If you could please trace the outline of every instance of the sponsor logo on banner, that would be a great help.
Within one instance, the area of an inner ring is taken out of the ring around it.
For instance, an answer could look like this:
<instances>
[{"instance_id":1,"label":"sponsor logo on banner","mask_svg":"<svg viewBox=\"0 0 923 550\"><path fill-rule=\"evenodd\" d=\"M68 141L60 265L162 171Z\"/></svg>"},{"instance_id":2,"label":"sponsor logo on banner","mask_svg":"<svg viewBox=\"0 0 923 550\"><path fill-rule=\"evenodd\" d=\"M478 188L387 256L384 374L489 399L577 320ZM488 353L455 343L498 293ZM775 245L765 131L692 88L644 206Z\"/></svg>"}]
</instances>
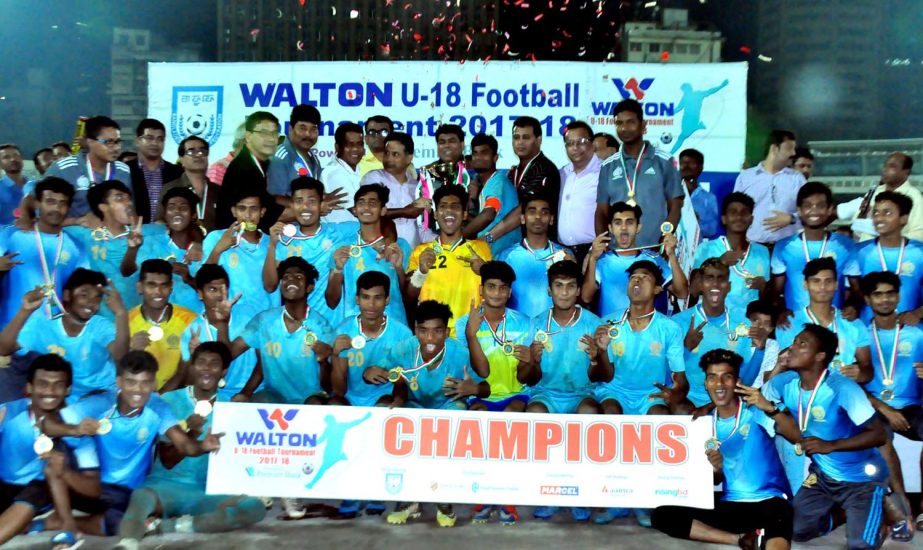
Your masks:
<instances>
[{"instance_id":1,"label":"sponsor logo on banner","mask_svg":"<svg viewBox=\"0 0 923 550\"><path fill-rule=\"evenodd\" d=\"M288 410L283 413L281 409L277 408L270 412L265 409L258 409L258 412L267 429L272 429L278 426L278 428L284 431L288 430L290 422L294 419L298 412L297 408Z\"/></svg>"},{"instance_id":2,"label":"sponsor logo on banner","mask_svg":"<svg viewBox=\"0 0 923 550\"><path fill-rule=\"evenodd\" d=\"M540 488L540 495L577 496L579 495L579 486L546 485L542 485Z\"/></svg>"},{"instance_id":3,"label":"sponsor logo on banner","mask_svg":"<svg viewBox=\"0 0 923 550\"><path fill-rule=\"evenodd\" d=\"M675 489L656 489L654 494L658 496L667 496L682 499L686 499L689 495L688 489L681 489L677 488Z\"/></svg>"},{"instance_id":4,"label":"sponsor logo on banner","mask_svg":"<svg viewBox=\"0 0 923 550\"><path fill-rule=\"evenodd\" d=\"M634 77L630 77L626 82L619 78L612 79L612 82L620 94L623 99L628 99L632 98L640 101L644 99L645 95L645 91L649 89L654 82L654 78L644 78L639 81Z\"/></svg>"},{"instance_id":5,"label":"sponsor logo on banner","mask_svg":"<svg viewBox=\"0 0 923 550\"><path fill-rule=\"evenodd\" d=\"M173 140L178 143L187 137L194 136L204 139L210 146L215 144L221 136L223 108L223 94L224 90L222 86L174 86L172 94L171 120L170 129Z\"/></svg>"},{"instance_id":6,"label":"sponsor logo on banner","mask_svg":"<svg viewBox=\"0 0 923 550\"><path fill-rule=\"evenodd\" d=\"M385 476L385 488L388 494L395 495L401 492L403 488L403 473L387 473Z\"/></svg>"}]
</instances>

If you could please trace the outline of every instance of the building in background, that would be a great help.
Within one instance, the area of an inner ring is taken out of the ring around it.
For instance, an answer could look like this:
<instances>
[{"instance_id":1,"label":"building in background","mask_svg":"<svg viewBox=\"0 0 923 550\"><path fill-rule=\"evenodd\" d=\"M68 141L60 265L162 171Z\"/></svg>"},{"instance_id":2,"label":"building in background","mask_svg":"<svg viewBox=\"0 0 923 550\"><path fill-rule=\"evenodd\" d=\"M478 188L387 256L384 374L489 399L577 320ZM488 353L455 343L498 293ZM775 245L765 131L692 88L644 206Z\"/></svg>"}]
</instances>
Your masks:
<instances>
[{"instance_id":1,"label":"building in background","mask_svg":"<svg viewBox=\"0 0 923 550\"><path fill-rule=\"evenodd\" d=\"M689 24L688 9L665 8L659 11L660 22L638 21L627 22L623 25L622 36L622 61L641 63L715 63L721 61L723 39L719 31L697 28Z\"/></svg>"},{"instance_id":2,"label":"building in background","mask_svg":"<svg viewBox=\"0 0 923 550\"><path fill-rule=\"evenodd\" d=\"M829 185L838 199L850 198L862 194L879 183L883 166L886 159L892 152L903 152L914 160L914 170L909 178L913 185L919 188L923 185L923 175L918 167L923 166L923 138L911 139L819 141L808 141L808 146L815 157L815 167L813 178Z\"/></svg>"}]
</instances>

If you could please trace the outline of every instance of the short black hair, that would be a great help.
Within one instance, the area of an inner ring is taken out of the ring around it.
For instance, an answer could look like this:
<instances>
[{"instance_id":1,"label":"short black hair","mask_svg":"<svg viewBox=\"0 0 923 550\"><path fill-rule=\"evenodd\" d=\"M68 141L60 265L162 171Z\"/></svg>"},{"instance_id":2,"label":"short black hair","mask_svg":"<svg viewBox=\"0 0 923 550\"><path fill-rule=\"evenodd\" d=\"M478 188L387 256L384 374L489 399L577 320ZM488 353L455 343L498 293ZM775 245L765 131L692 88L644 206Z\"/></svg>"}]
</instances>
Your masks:
<instances>
[{"instance_id":1,"label":"short black hair","mask_svg":"<svg viewBox=\"0 0 923 550\"><path fill-rule=\"evenodd\" d=\"M96 139L104 128L115 128L116 130L120 130L119 124L114 120L105 116L95 116L87 119L84 125L84 136L89 139ZM60 144L70 149L70 145L64 142L60 142L53 145L52 147L58 146Z\"/></svg>"},{"instance_id":2,"label":"short black hair","mask_svg":"<svg viewBox=\"0 0 923 550\"><path fill-rule=\"evenodd\" d=\"M768 135L765 143L764 154L768 154L768 153L772 145L778 146L782 145L785 141L797 141L795 135L792 131L781 129L772 129Z\"/></svg>"},{"instance_id":3,"label":"short black hair","mask_svg":"<svg viewBox=\"0 0 923 550\"><path fill-rule=\"evenodd\" d=\"M567 124L564 132L562 137L566 140L567 133L573 130L581 129L586 131L588 136L592 140L594 135L591 126L585 122L580 120L574 120Z\"/></svg>"},{"instance_id":4,"label":"short black hair","mask_svg":"<svg viewBox=\"0 0 923 550\"><path fill-rule=\"evenodd\" d=\"M51 150L57 147L63 147L69 150L72 150L72 145L65 141L59 141L54 143L50 146ZM114 128L119 128L117 124L115 124ZM110 125L105 127L114 127ZM90 136L86 136L86 131L84 136L88 137ZM104 118L106 117L101 117Z\"/></svg>"},{"instance_id":5,"label":"short black hair","mask_svg":"<svg viewBox=\"0 0 923 550\"><path fill-rule=\"evenodd\" d=\"M130 350L118 361L117 368L117 375L149 373L156 375L158 368L158 364L157 360L151 353L141 350Z\"/></svg>"},{"instance_id":6,"label":"short black hair","mask_svg":"<svg viewBox=\"0 0 923 550\"><path fill-rule=\"evenodd\" d=\"M50 176L39 181L33 189L33 193L37 200L41 201L44 192L50 192L64 195L68 200L68 204L71 205L75 194L75 188L68 182L60 177Z\"/></svg>"},{"instance_id":7,"label":"short black hair","mask_svg":"<svg viewBox=\"0 0 923 550\"><path fill-rule=\"evenodd\" d=\"M502 261L492 260L484 263L481 268L480 273L481 286L487 281L492 279L496 279L510 286L516 279L515 272L509 264Z\"/></svg>"},{"instance_id":8,"label":"short black hair","mask_svg":"<svg viewBox=\"0 0 923 550\"><path fill-rule=\"evenodd\" d=\"M807 198L814 195L824 195L826 202L829 207L834 205L833 195L829 186L819 181L809 181L800 188L797 194L796 204L799 208Z\"/></svg>"},{"instance_id":9,"label":"short black hair","mask_svg":"<svg viewBox=\"0 0 923 550\"><path fill-rule=\"evenodd\" d=\"M531 202L540 201L545 202L548 206L550 211L554 203L549 196L549 194L542 188L536 188L536 189L522 194L519 206L522 213L524 214ZM552 211L552 216L556 213Z\"/></svg>"},{"instance_id":10,"label":"short black hair","mask_svg":"<svg viewBox=\"0 0 923 550\"><path fill-rule=\"evenodd\" d=\"M317 269L303 258L299 256L291 256L281 261L277 267L277 275L280 281L284 273L290 268L294 268L300 270L305 275L307 285L315 285L320 275Z\"/></svg>"},{"instance_id":11,"label":"short black hair","mask_svg":"<svg viewBox=\"0 0 923 550\"><path fill-rule=\"evenodd\" d=\"M777 313L777 309L775 305L767 300L759 299L749 303L746 308L746 317L749 318L755 314L761 314L769 316L772 320L774 326L775 324L775 318Z\"/></svg>"},{"instance_id":12,"label":"short black hair","mask_svg":"<svg viewBox=\"0 0 923 550\"><path fill-rule=\"evenodd\" d=\"M39 161L39 157L44 153L54 154L53 150L49 147L45 147L35 151L32 157L33 163L38 166Z\"/></svg>"},{"instance_id":13,"label":"short black hair","mask_svg":"<svg viewBox=\"0 0 923 550\"><path fill-rule=\"evenodd\" d=\"M699 362L699 366L706 373L709 366L719 364L728 364L739 378L740 368L744 359L739 354L725 349L718 348L710 350L701 356Z\"/></svg>"},{"instance_id":14,"label":"short black hair","mask_svg":"<svg viewBox=\"0 0 923 550\"><path fill-rule=\"evenodd\" d=\"M685 157L689 157L696 161L700 165L704 165L704 157L703 153L696 149L692 148L688 148L681 151L679 155L680 160Z\"/></svg>"},{"instance_id":15,"label":"short black hair","mask_svg":"<svg viewBox=\"0 0 923 550\"><path fill-rule=\"evenodd\" d=\"M256 185L247 185L243 186L238 186L232 194L231 208L235 207L241 202L246 199L253 198L259 198L261 208L265 208L271 202L266 190Z\"/></svg>"},{"instance_id":16,"label":"short black hair","mask_svg":"<svg viewBox=\"0 0 923 550\"><path fill-rule=\"evenodd\" d=\"M838 345L838 339L837 335L828 329L819 325L811 323L808 323L803 326L802 332L806 332L810 334L819 341L820 349L824 354L824 367L827 367L837 353Z\"/></svg>"},{"instance_id":17,"label":"short black hair","mask_svg":"<svg viewBox=\"0 0 923 550\"><path fill-rule=\"evenodd\" d=\"M881 202L888 201L897 205L900 217L901 216L909 215L913 207L913 202L911 198L905 195L891 191L882 191L876 195L875 200L876 205Z\"/></svg>"},{"instance_id":18,"label":"short black hair","mask_svg":"<svg viewBox=\"0 0 923 550\"><path fill-rule=\"evenodd\" d=\"M794 154L792 158L793 163L797 161L800 158L805 158L813 161L814 157L809 148L803 147L797 147Z\"/></svg>"},{"instance_id":19,"label":"short black hair","mask_svg":"<svg viewBox=\"0 0 923 550\"><path fill-rule=\"evenodd\" d=\"M386 186L376 183L368 184L361 185L354 195L354 204L358 202L359 199L367 194L372 193L376 194L383 207L386 205L390 197L390 191Z\"/></svg>"},{"instance_id":20,"label":"short black hair","mask_svg":"<svg viewBox=\"0 0 923 550\"><path fill-rule=\"evenodd\" d=\"M295 192L301 190L313 190L322 201L325 194L325 189L323 183L319 180L315 178L307 176L300 176L290 181L290 187L291 195L294 196Z\"/></svg>"},{"instance_id":21,"label":"short black hair","mask_svg":"<svg viewBox=\"0 0 923 550\"><path fill-rule=\"evenodd\" d=\"M364 134L362 127L356 123L352 122L344 122L337 127L334 133L334 138L336 146L342 147L346 145L346 134L351 132L358 133L360 137Z\"/></svg>"},{"instance_id":22,"label":"short black hair","mask_svg":"<svg viewBox=\"0 0 923 550\"><path fill-rule=\"evenodd\" d=\"M655 281L658 286L662 286L664 280L663 273L660 267L656 265L653 261L647 260L640 260L631 264L626 270L630 277L636 270L644 270L649 272L655 277Z\"/></svg>"},{"instance_id":23,"label":"short black hair","mask_svg":"<svg viewBox=\"0 0 923 550\"><path fill-rule=\"evenodd\" d=\"M91 187L87 192L87 200L91 210L98 218L103 219L103 214L99 206L108 200L110 193L114 191L120 191L132 196L132 192L125 184L118 180L107 180Z\"/></svg>"},{"instance_id":24,"label":"short black hair","mask_svg":"<svg viewBox=\"0 0 923 550\"><path fill-rule=\"evenodd\" d=\"M73 378L73 372L71 363L59 355L52 353L40 355L34 358L29 365L27 376L27 382L33 383L35 379L37 371L41 370L49 372L62 372L66 373L67 386L71 386Z\"/></svg>"},{"instance_id":25,"label":"short black hair","mask_svg":"<svg viewBox=\"0 0 923 550\"><path fill-rule=\"evenodd\" d=\"M463 209L467 210L469 195L464 186L453 183L447 183L438 188L433 195L433 208L438 208L439 204L444 198L452 196L459 198L462 205Z\"/></svg>"},{"instance_id":26,"label":"short black hair","mask_svg":"<svg viewBox=\"0 0 923 550\"><path fill-rule=\"evenodd\" d=\"M639 121L644 121L644 116L643 109L640 103L633 99L623 99L617 103L613 109L613 112L612 116L615 117L622 112L628 112L636 114Z\"/></svg>"},{"instance_id":27,"label":"short black hair","mask_svg":"<svg viewBox=\"0 0 923 550\"><path fill-rule=\"evenodd\" d=\"M741 204L747 208L753 213L755 206L755 200L750 196L741 192L732 192L724 197L722 204L721 216L726 215L728 209L730 205L736 203Z\"/></svg>"},{"instance_id":28,"label":"short black hair","mask_svg":"<svg viewBox=\"0 0 923 550\"><path fill-rule=\"evenodd\" d=\"M892 156L899 155L903 158L902 169L909 172L913 169L914 162L912 157L902 152L894 152L889 155L889 159Z\"/></svg>"},{"instance_id":29,"label":"short black hair","mask_svg":"<svg viewBox=\"0 0 923 550\"><path fill-rule=\"evenodd\" d=\"M463 142L465 138L465 133L460 125L454 124L442 124L436 129L434 138L438 141L439 137L444 134L448 134L455 135L459 140Z\"/></svg>"},{"instance_id":30,"label":"short black hair","mask_svg":"<svg viewBox=\"0 0 923 550\"><path fill-rule=\"evenodd\" d=\"M391 281L389 277L381 271L365 271L357 278L356 285L356 294L358 295L360 290L368 290L380 286L384 289L385 296L390 296L390 289Z\"/></svg>"},{"instance_id":31,"label":"short black hair","mask_svg":"<svg viewBox=\"0 0 923 550\"><path fill-rule=\"evenodd\" d=\"M257 111L247 116L245 120L245 130L252 133L258 124L264 121L269 121L274 123L277 127L281 127L277 117L268 111Z\"/></svg>"},{"instance_id":32,"label":"short black hair","mask_svg":"<svg viewBox=\"0 0 923 550\"><path fill-rule=\"evenodd\" d=\"M229 277L225 269L217 264L207 263L202 265L195 275L195 288L200 291L204 289L206 285L216 280L223 280L229 284Z\"/></svg>"},{"instance_id":33,"label":"short black hair","mask_svg":"<svg viewBox=\"0 0 923 550\"><path fill-rule=\"evenodd\" d=\"M626 202L620 201L615 203L610 207L609 222L614 218L615 214L623 212L630 212L634 213L636 220L640 223L642 215L642 208L638 205L630 205Z\"/></svg>"},{"instance_id":34,"label":"short black hair","mask_svg":"<svg viewBox=\"0 0 923 550\"><path fill-rule=\"evenodd\" d=\"M698 269L704 276L705 269L715 269L725 274L729 275L729 268L720 257L712 257L704 260Z\"/></svg>"},{"instance_id":35,"label":"short black hair","mask_svg":"<svg viewBox=\"0 0 923 550\"><path fill-rule=\"evenodd\" d=\"M536 118L529 116L520 116L514 121L513 126L515 128L531 128L534 135L538 137L542 136L542 130L540 122Z\"/></svg>"},{"instance_id":36,"label":"short black hair","mask_svg":"<svg viewBox=\"0 0 923 550\"><path fill-rule=\"evenodd\" d=\"M899 291L901 287L901 279L896 273L889 271L881 271L867 274L860 279L860 289L864 296L868 296L874 292L879 284L887 284L892 286Z\"/></svg>"},{"instance_id":37,"label":"short black hair","mask_svg":"<svg viewBox=\"0 0 923 550\"><path fill-rule=\"evenodd\" d=\"M837 275L837 268L835 259L830 257L823 257L814 259L808 262L803 269L803 275L805 280L817 274L822 271L829 270L833 271L835 276Z\"/></svg>"},{"instance_id":38,"label":"short black hair","mask_svg":"<svg viewBox=\"0 0 923 550\"><path fill-rule=\"evenodd\" d=\"M224 371L228 369L232 361L231 353L227 346L223 342L215 340L216 341L204 341L199 344L192 353L190 363L194 363L201 354L206 353L212 353L216 354L220 357Z\"/></svg>"},{"instance_id":39,"label":"short black hair","mask_svg":"<svg viewBox=\"0 0 923 550\"><path fill-rule=\"evenodd\" d=\"M398 142L405 148L405 154L414 155L414 143L413 139L409 134L402 132L391 132L385 139L384 143L387 144L391 142Z\"/></svg>"},{"instance_id":40,"label":"short black hair","mask_svg":"<svg viewBox=\"0 0 923 550\"><path fill-rule=\"evenodd\" d=\"M172 266L168 261L158 258L144 260L140 267L139 281L144 281L144 276L148 274L158 274L167 276L168 280L172 283L173 270Z\"/></svg>"},{"instance_id":41,"label":"short black hair","mask_svg":"<svg viewBox=\"0 0 923 550\"><path fill-rule=\"evenodd\" d=\"M604 138L606 141L606 146L614 148L619 151L620 146L618 141L615 136L609 133L599 132L593 135L594 141L600 138Z\"/></svg>"},{"instance_id":42,"label":"short black hair","mask_svg":"<svg viewBox=\"0 0 923 550\"><path fill-rule=\"evenodd\" d=\"M414 318L417 325L429 320L436 319L443 321L447 325L452 316L452 312L448 305L434 300L424 300L419 303L415 310Z\"/></svg>"},{"instance_id":43,"label":"short black hair","mask_svg":"<svg viewBox=\"0 0 923 550\"><path fill-rule=\"evenodd\" d=\"M168 201L174 198L181 198L187 201L191 208L195 209L200 201L198 196L191 188L183 186L177 186L171 188L165 192L162 198L161 203L165 208L168 202Z\"/></svg>"},{"instance_id":44,"label":"short black hair","mask_svg":"<svg viewBox=\"0 0 923 550\"><path fill-rule=\"evenodd\" d=\"M567 279L574 278L579 286L582 282L582 273L578 264L574 260L566 259L553 263L548 269L547 276L549 288L555 279Z\"/></svg>"},{"instance_id":45,"label":"short black hair","mask_svg":"<svg viewBox=\"0 0 923 550\"><path fill-rule=\"evenodd\" d=\"M106 277L103 273L83 268L77 268L70 276L65 283L63 291L72 291L81 286L87 285L96 286L107 286L107 281Z\"/></svg>"},{"instance_id":46,"label":"short black hair","mask_svg":"<svg viewBox=\"0 0 923 550\"><path fill-rule=\"evenodd\" d=\"M21 155L21 150L18 145L17 145L13 143L2 143L4 144L0 144L0 151L2 151L8 149L13 149L20 153Z\"/></svg>"},{"instance_id":47,"label":"short black hair","mask_svg":"<svg viewBox=\"0 0 923 550\"><path fill-rule=\"evenodd\" d=\"M382 115L373 115L366 120L365 125L367 126L368 124L373 122L379 124L386 124L390 127L388 129L389 133L393 131L394 127L393 121L389 117Z\"/></svg>"},{"instance_id":48,"label":"short black hair","mask_svg":"<svg viewBox=\"0 0 923 550\"><path fill-rule=\"evenodd\" d=\"M177 151L178 156L181 157L185 156L187 145L190 141L197 141L202 143L206 152L206 158L209 151L209 145L207 141L199 136L192 135L186 137L179 143Z\"/></svg>"},{"instance_id":49,"label":"short black hair","mask_svg":"<svg viewBox=\"0 0 923 550\"><path fill-rule=\"evenodd\" d=\"M497 140L492 136L482 133L474 135L471 141L472 152L476 146L485 146L489 147L493 154L498 155L499 147Z\"/></svg>"},{"instance_id":50,"label":"short black hair","mask_svg":"<svg viewBox=\"0 0 923 550\"><path fill-rule=\"evenodd\" d=\"M292 128L299 122L305 122L320 126L321 122L321 116L319 111L315 106L306 104L299 104L292 108L289 121Z\"/></svg>"},{"instance_id":51,"label":"short black hair","mask_svg":"<svg viewBox=\"0 0 923 550\"><path fill-rule=\"evenodd\" d=\"M140 121L136 128L136 136L140 137L144 134L145 130L149 129L154 130L158 130L162 131L166 136L166 129L163 123L156 119L150 118L145 118Z\"/></svg>"}]
</instances>

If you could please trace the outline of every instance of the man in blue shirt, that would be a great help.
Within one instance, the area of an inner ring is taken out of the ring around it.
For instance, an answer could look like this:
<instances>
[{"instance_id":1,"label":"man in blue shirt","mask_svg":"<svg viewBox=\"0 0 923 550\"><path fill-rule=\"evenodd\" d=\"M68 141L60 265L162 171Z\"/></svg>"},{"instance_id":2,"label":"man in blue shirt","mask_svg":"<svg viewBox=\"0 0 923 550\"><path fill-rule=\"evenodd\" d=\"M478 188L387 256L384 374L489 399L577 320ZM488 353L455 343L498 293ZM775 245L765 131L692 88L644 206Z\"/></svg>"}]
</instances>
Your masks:
<instances>
[{"instance_id":1,"label":"man in blue shirt","mask_svg":"<svg viewBox=\"0 0 923 550\"><path fill-rule=\"evenodd\" d=\"M688 297L688 283L676 253L677 239L671 232L663 235L663 251L668 260L664 260L657 247L638 247L637 238L645 224L641 224L642 214L641 207L619 202L612 205L608 229L597 236L588 255L581 295L583 303L591 304L598 290L600 292L598 314L603 318L619 315L629 306L629 300L625 290L628 278L626 269L639 260L648 260L656 265L661 273L660 279L664 289L681 299ZM667 299L663 297L658 300L658 309L664 313L667 308Z\"/></svg>"},{"instance_id":2,"label":"man in blue shirt","mask_svg":"<svg viewBox=\"0 0 923 550\"><path fill-rule=\"evenodd\" d=\"M478 205L478 213L464 226L463 235L468 239L483 238L512 211L519 205L516 191L509 179L507 170L497 170L498 152L498 142L494 137L483 134L477 134L471 140L471 167L477 174L476 181L479 186ZM491 254L495 256L518 241L519 234L514 230L499 237L490 243Z\"/></svg>"},{"instance_id":3,"label":"man in blue shirt","mask_svg":"<svg viewBox=\"0 0 923 550\"><path fill-rule=\"evenodd\" d=\"M14 144L8 143L0 145L0 168L5 174L0 180L0 226L11 224L15 221L14 213L19 206L24 194L24 188L35 184L22 174L23 166L23 161L21 152L18 146Z\"/></svg>"},{"instance_id":4,"label":"man in blue shirt","mask_svg":"<svg viewBox=\"0 0 923 550\"><path fill-rule=\"evenodd\" d=\"M794 499L794 541L803 542L825 535L838 526L831 511L835 506L847 511L846 520L847 544L849 548L878 548L882 542L882 504L889 472L878 450L887 440L886 432L862 388L858 384L828 368L837 348L837 335L822 326L808 324L796 337L787 355L787 365L796 375L763 386L764 395L755 390L739 387L749 404L754 404L775 420L777 432L795 445L795 453L807 455L811 462L808 475Z\"/></svg>"},{"instance_id":5,"label":"man in blue shirt","mask_svg":"<svg viewBox=\"0 0 923 550\"><path fill-rule=\"evenodd\" d=\"M698 221L702 239L712 239L718 235L718 224L719 218L717 196L700 186L699 179L704 169L704 155L698 150L690 148L679 152L679 173L692 201L694 210Z\"/></svg>"},{"instance_id":6,"label":"man in blue shirt","mask_svg":"<svg viewBox=\"0 0 923 550\"><path fill-rule=\"evenodd\" d=\"M302 104L293 107L290 116L288 131L286 137L271 159L267 175L267 186L270 194L279 197L290 197L290 183L301 176L320 180L322 168L316 156L312 150L317 142L321 121L321 116L317 108L311 105Z\"/></svg>"},{"instance_id":7,"label":"man in blue shirt","mask_svg":"<svg viewBox=\"0 0 923 550\"><path fill-rule=\"evenodd\" d=\"M123 548L136 547L147 531L162 534L177 532L182 533L220 533L243 528L261 521L266 513L263 502L250 496L206 495L206 478L209 456L186 457L166 436L158 442L158 453L148 477L133 493L119 529L120 544ZM225 345L219 342L203 342L193 352L191 370L193 384L164 394L162 398L175 418L180 419L178 426L189 438L202 442L211 429L213 404L225 401L217 392L219 380L224 376L230 363L230 353ZM148 524L148 518L156 513L159 518Z\"/></svg>"},{"instance_id":8,"label":"man in blue shirt","mask_svg":"<svg viewBox=\"0 0 923 550\"><path fill-rule=\"evenodd\" d=\"M789 548L791 543L793 514L789 500L790 489L774 446L775 422L756 406L747 404L736 394L743 357L727 350L714 349L701 356L699 368L704 371L709 396L716 409L708 419L713 424L713 436L706 444L705 453L713 468L715 483L722 483L723 493L715 493L714 510L706 510L676 506L666 506L655 509L652 518L653 527L673 537L719 544L738 545L742 548Z\"/></svg>"},{"instance_id":9,"label":"man in blue shirt","mask_svg":"<svg viewBox=\"0 0 923 550\"><path fill-rule=\"evenodd\" d=\"M800 188L797 195L798 212L804 227L803 231L778 241L772 251L771 268L773 279L773 291L778 304L793 312L807 305L808 301L807 293L798 275L811 260L827 257L834 259L838 275L838 288L834 298L834 306L843 307L843 293L845 289L845 280L844 269L851 259L853 251L853 243L847 236L826 231L834 209L833 195L829 187L821 182L809 182ZM857 313L853 311L847 318L854 319Z\"/></svg>"},{"instance_id":10,"label":"man in blue shirt","mask_svg":"<svg viewBox=\"0 0 923 550\"><path fill-rule=\"evenodd\" d=\"M551 201L542 194L526 194L521 204L522 224L525 230L525 238L502 251L496 259L510 265L516 274L516 279L513 283L509 306L531 318L551 307L552 300L548 292L547 272L551 265L566 258L574 259L572 251L549 239L549 228L554 222L554 214L551 210Z\"/></svg>"},{"instance_id":11,"label":"man in blue shirt","mask_svg":"<svg viewBox=\"0 0 923 550\"><path fill-rule=\"evenodd\" d=\"M71 364L54 353L37 356L29 366L27 392L31 396L0 405L0 544L4 544L25 529L36 515L47 512L50 504L54 504L56 522L46 528L65 531L53 537L52 544L75 543L77 528L70 506L69 493L89 495L99 493L99 459L92 441L72 438L53 440L43 433L44 418L57 417L71 386Z\"/></svg>"}]
</instances>

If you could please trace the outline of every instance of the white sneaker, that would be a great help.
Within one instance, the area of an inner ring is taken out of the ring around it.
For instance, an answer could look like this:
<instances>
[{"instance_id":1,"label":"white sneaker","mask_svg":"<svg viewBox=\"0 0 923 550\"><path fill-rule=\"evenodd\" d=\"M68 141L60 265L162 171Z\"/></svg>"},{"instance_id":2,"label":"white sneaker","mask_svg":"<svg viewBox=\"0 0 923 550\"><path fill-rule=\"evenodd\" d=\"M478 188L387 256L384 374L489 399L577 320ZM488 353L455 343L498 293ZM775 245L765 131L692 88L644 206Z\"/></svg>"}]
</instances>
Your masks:
<instances>
[{"instance_id":1,"label":"white sneaker","mask_svg":"<svg viewBox=\"0 0 923 550\"><path fill-rule=\"evenodd\" d=\"M274 503L274 499L271 497L258 497L262 502L267 510L269 510L273 507Z\"/></svg>"},{"instance_id":2,"label":"white sneaker","mask_svg":"<svg viewBox=\"0 0 923 550\"><path fill-rule=\"evenodd\" d=\"M283 509L289 519L295 520L304 518L307 512L301 499L291 498L281 498Z\"/></svg>"}]
</instances>

